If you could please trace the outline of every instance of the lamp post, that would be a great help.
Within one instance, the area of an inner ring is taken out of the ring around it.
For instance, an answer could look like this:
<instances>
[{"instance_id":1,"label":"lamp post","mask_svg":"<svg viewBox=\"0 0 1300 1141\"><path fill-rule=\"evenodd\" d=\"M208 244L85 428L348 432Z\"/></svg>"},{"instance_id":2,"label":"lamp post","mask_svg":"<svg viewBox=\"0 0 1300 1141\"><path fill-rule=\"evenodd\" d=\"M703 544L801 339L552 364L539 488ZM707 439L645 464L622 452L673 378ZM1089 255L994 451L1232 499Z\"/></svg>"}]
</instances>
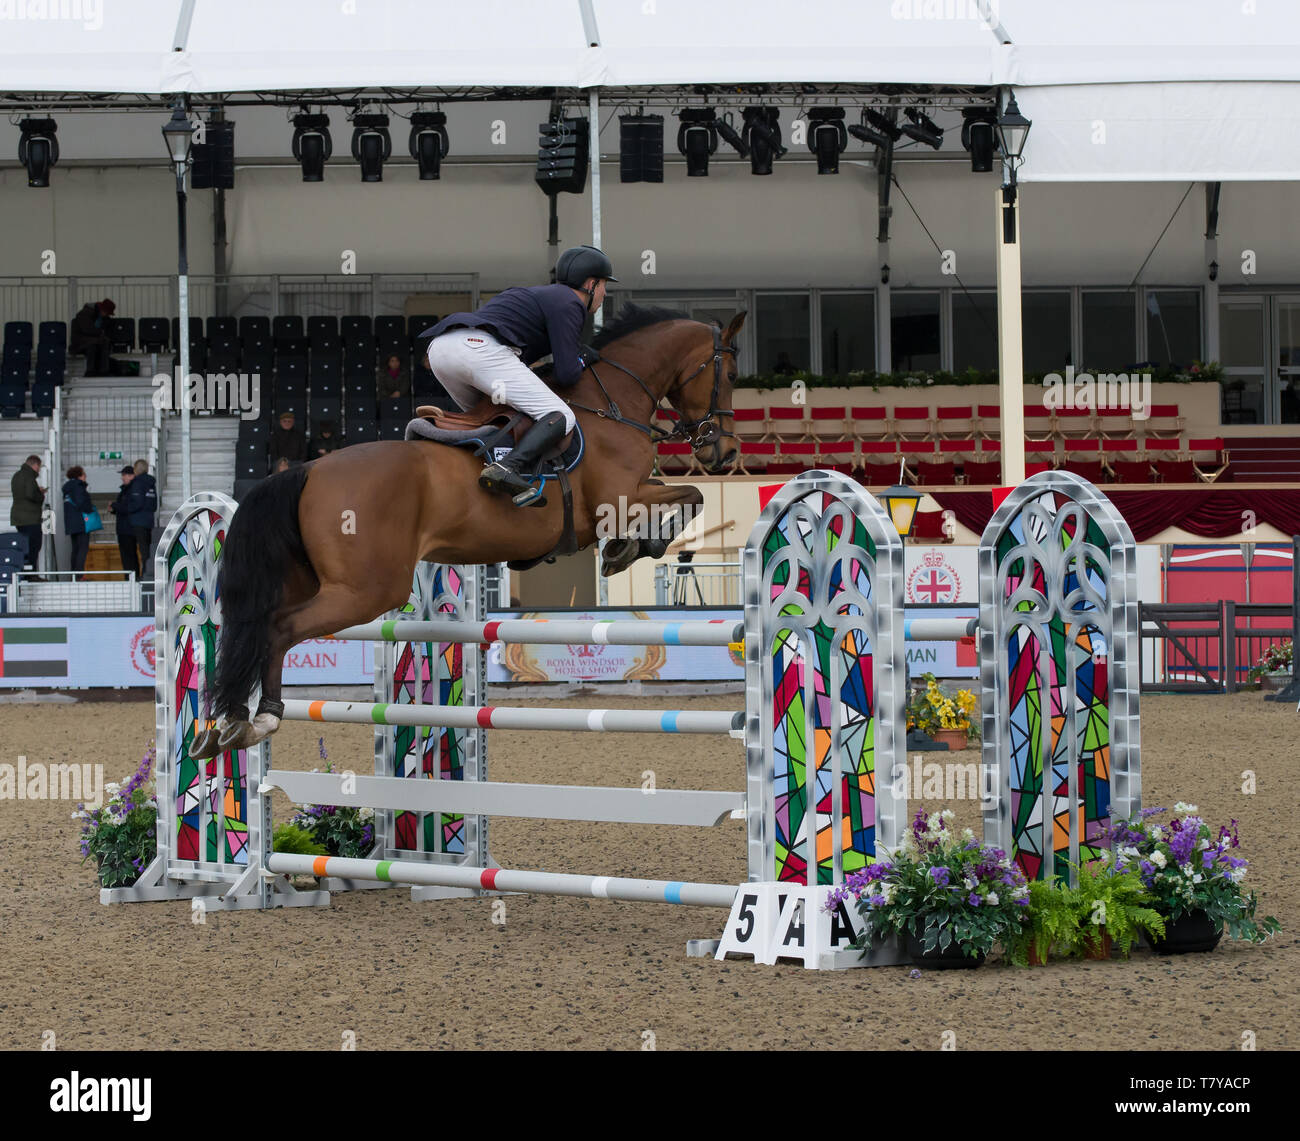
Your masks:
<instances>
[{"instance_id":1,"label":"lamp post","mask_svg":"<svg viewBox=\"0 0 1300 1141\"><path fill-rule=\"evenodd\" d=\"M184 109L183 102L178 101L171 118L161 129L176 175L178 222L178 328L181 382L180 389L182 439L182 467L183 501L188 501L191 495L191 445L189 400L188 273L185 181L193 139L193 126Z\"/></svg>"},{"instance_id":2,"label":"lamp post","mask_svg":"<svg viewBox=\"0 0 1300 1141\"><path fill-rule=\"evenodd\" d=\"M1025 471L1023 349L1022 345L1021 264L1016 211L1016 175L1031 124L1019 111L1014 94L1009 94L1008 102L997 121L997 132L1002 154L1005 177L1001 188L997 207L1001 217L1002 240L997 246L998 357L1001 412L1002 480L1004 486L1015 486L1024 480Z\"/></svg>"}]
</instances>

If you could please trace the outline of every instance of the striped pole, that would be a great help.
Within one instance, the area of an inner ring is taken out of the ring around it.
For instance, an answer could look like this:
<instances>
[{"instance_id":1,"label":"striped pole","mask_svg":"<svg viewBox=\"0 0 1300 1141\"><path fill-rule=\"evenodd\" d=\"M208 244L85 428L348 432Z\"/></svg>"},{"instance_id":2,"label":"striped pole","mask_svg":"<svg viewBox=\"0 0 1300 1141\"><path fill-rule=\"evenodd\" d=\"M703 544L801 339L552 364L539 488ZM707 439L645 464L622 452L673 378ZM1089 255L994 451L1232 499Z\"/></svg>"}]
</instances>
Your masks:
<instances>
[{"instance_id":1,"label":"striped pole","mask_svg":"<svg viewBox=\"0 0 1300 1141\"><path fill-rule=\"evenodd\" d=\"M285 700L285 720L432 727L613 732L727 734L744 731L744 712L611 709L533 709L518 707L447 707L431 705L329 701Z\"/></svg>"},{"instance_id":2,"label":"striped pole","mask_svg":"<svg viewBox=\"0 0 1300 1141\"><path fill-rule=\"evenodd\" d=\"M723 646L744 641L744 623L725 619L701 621L661 622L644 620L596 621L525 619L473 622L450 619L422 621L397 619L373 622L349 627L331 636L336 640L397 641L428 641L454 643L579 644Z\"/></svg>"},{"instance_id":3,"label":"striped pole","mask_svg":"<svg viewBox=\"0 0 1300 1141\"><path fill-rule=\"evenodd\" d=\"M456 887L489 891L546 894L640 902L655 902L730 908L738 888L731 885L591 876L454 866L410 861L383 861L278 853L271 854L266 861L270 872L418 885Z\"/></svg>"}]
</instances>

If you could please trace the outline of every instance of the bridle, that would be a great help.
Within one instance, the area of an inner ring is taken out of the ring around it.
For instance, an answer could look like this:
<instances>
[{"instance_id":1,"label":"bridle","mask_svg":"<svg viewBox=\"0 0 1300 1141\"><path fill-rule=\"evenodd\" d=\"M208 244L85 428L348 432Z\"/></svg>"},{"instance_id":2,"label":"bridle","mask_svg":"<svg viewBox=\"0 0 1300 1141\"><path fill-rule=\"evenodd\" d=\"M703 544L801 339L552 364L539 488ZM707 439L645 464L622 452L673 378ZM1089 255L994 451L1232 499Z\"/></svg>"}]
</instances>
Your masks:
<instances>
[{"instance_id":1,"label":"bridle","mask_svg":"<svg viewBox=\"0 0 1300 1141\"><path fill-rule=\"evenodd\" d=\"M722 344L720 327L713 325L713 356L702 363L686 378L666 391L662 397L655 395L641 377L614 361L598 356L598 362L608 364L631 377L651 400L652 413L660 407L662 401L680 392L712 363L714 367L714 378L708 412L702 417L690 421L682 415L673 430L669 431L652 423L644 423L624 416L617 403L607 390L592 361L587 366L606 401L607 409L596 409L568 400L570 407L591 413L601 418L627 425L645 433L656 443L681 438L697 449L718 442L724 434L718 417L733 415L733 410L718 408L723 380L723 361L726 356L736 357L737 347Z\"/></svg>"}]
</instances>

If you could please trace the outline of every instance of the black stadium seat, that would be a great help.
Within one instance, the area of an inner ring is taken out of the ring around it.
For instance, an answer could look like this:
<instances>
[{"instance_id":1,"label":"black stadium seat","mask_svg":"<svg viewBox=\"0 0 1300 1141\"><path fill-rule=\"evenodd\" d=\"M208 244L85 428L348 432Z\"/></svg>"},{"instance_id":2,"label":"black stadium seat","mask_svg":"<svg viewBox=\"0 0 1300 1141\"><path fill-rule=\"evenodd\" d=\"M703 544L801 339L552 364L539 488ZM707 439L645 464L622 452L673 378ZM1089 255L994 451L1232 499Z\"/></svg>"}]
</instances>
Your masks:
<instances>
[{"instance_id":1,"label":"black stadium seat","mask_svg":"<svg viewBox=\"0 0 1300 1141\"><path fill-rule=\"evenodd\" d=\"M239 337L238 319L231 317L223 317L209 316L206 321L206 335L209 341L220 336L235 339Z\"/></svg>"},{"instance_id":2,"label":"black stadium seat","mask_svg":"<svg viewBox=\"0 0 1300 1141\"><path fill-rule=\"evenodd\" d=\"M112 351L121 352L133 352L135 343L135 319L125 317L121 318L113 317L106 322L106 330Z\"/></svg>"},{"instance_id":3,"label":"black stadium seat","mask_svg":"<svg viewBox=\"0 0 1300 1141\"><path fill-rule=\"evenodd\" d=\"M4 324L3 345L23 343L29 346L33 346L33 324L28 321L9 321Z\"/></svg>"},{"instance_id":4,"label":"black stadium seat","mask_svg":"<svg viewBox=\"0 0 1300 1141\"><path fill-rule=\"evenodd\" d=\"M360 337L371 337L371 319L364 315L344 315L339 322L339 334L346 345Z\"/></svg>"},{"instance_id":5,"label":"black stadium seat","mask_svg":"<svg viewBox=\"0 0 1300 1141\"><path fill-rule=\"evenodd\" d=\"M38 325L38 343L44 344L48 341L54 341L60 343L66 348L68 342L67 323L63 321L44 321Z\"/></svg>"},{"instance_id":6,"label":"black stadium seat","mask_svg":"<svg viewBox=\"0 0 1300 1141\"><path fill-rule=\"evenodd\" d=\"M410 315L407 321L407 327L408 337L413 340L426 330L436 324L439 319L437 315L431 314Z\"/></svg>"},{"instance_id":7,"label":"black stadium seat","mask_svg":"<svg viewBox=\"0 0 1300 1141\"><path fill-rule=\"evenodd\" d=\"M272 338L277 344L286 340L299 340L305 337L303 322L302 316L290 315L276 316L272 322Z\"/></svg>"},{"instance_id":8,"label":"black stadium seat","mask_svg":"<svg viewBox=\"0 0 1300 1141\"><path fill-rule=\"evenodd\" d=\"M170 333L170 324L166 318L156 317L140 318L138 329L138 338L141 352L159 352L166 351L171 344Z\"/></svg>"},{"instance_id":9,"label":"black stadium seat","mask_svg":"<svg viewBox=\"0 0 1300 1141\"><path fill-rule=\"evenodd\" d=\"M250 338L259 338L269 342L273 340L270 318L265 316L253 315L238 318L238 335L247 343Z\"/></svg>"}]
</instances>

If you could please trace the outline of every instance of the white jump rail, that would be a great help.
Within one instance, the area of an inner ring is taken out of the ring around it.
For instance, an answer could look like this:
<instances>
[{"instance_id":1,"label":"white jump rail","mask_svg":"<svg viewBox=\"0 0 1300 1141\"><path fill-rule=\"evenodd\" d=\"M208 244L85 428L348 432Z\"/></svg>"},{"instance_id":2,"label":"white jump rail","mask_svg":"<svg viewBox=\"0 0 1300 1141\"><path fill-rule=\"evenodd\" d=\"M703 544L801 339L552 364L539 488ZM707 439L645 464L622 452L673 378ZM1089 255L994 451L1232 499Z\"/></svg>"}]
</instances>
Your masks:
<instances>
[{"instance_id":1,"label":"white jump rail","mask_svg":"<svg viewBox=\"0 0 1300 1141\"><path fill-rule=\"evenodd\" d=\"M547 894L637 902L654 902L696 906L730 908L739 888L735 885L606 877L429 864L410 861L384 861L276 853L266 857L269 872L286 875L311 875L348 880L369 880L417 886L450 887L494 892Z\"/></svg>"},{"instance_id":2,"label":"white jump rail","mask_svg":"<svg viewBox=\"0 0 1300 1141\"><path fill-rule=\"evenodd\" d=\"M483 706L467 707L290 699L284 702L284 720L395 726L647 733L744 734L744 712L610 709L563 709Z\"/></svg>"},{"instance_id":3,"label":"white jump rail","mask_svg":"<svg viewBox=\"0 0 1300 1141\"><path fill-rule=\"evenodd\" d=\"M728 646L744 641L744 623L724 619L669 622L642 620L600 621L522 619L474 622L451 619L422 621L396 619L372 622L347 628L332 635L334 639L396 642L427 641L453 643L572 644Z\"/></svg>"}]
</instances>

